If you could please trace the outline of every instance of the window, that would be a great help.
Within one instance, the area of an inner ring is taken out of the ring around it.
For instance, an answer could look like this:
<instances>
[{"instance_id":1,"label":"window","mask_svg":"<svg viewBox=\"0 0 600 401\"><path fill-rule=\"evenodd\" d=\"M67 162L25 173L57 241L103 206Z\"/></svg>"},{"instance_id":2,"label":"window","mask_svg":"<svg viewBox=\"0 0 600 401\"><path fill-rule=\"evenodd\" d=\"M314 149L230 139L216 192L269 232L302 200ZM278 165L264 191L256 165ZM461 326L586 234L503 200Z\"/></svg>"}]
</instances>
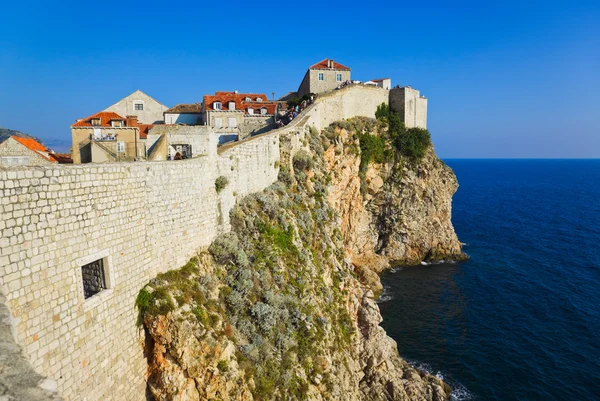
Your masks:
<instances>
[{"instance_id":1,"label":"window","mask_svg":"<svg viewBox=\"0 0 600 401\"><path fill-rule=\"evenodd\" d=\"M216 110L221 110L222 108L222 103L220 102L214 102L213 105L213 109Z\"/></svg>"},{"instance_id":2,"label":"window","mask_svg":"<svg viewBox=\"0 0 600 401\"><path fill-rule=\"evenodd\" d=\"M252 108L248 108L248 113L249 115L253 115L254 113L254 109Z\"/></svg>"},{"instance_id":3,"label":"window","mask_svg":"<svg viewBox=\"0 0 600 401\"><path fill-rule=\"evenodd\" d=\"M324 79L324 73L318 73L318 79L319 81L323 81Z\"/></svg>"},{"instance_id":4,"label":"window","mask_svg":"<svg viewBox=\"0 0 600 401\"><path fill-rule=\"evenodd\" d=\"M123 122L119 120L115 120L111 121L112 128L113 127L121 127L123 126Z\"/></svg>"},{"instance_id":5,"label":"window","mask_svg":"<svg viewBox=\"0 0 600 401\"><path fill-rule=\"evenodd\" d=\"M94 118L90 120L91 125L96 126L102 125L101 124L101 119L99 118Z\"/></svg>"},{"instance_id":6,"label":"window","mask_svg":"<svg viewBox=\"0 0 600 401\"><path fill-rule=\"evenodd\" d=\"M336 80L337 82L341 82L342 80L342 74L336 74Z\"/></svg>"},{"instance_id":7,"label":"window","mask_svg":"<svg viewBox=\"0 0 600 401\"><path fill-rule=\"evenodd\" d=\"M232 117L228 118L228 124L229 128L233 128L237 127L237 119L235 117Z\"/></svg>"},{"instance_id":8,"label":"window","mask_svg":"<svg viewBox=\"0 0 600 401\"><path fill-rule=\"evenodd\" d=\"M98 259L82 266L81 267L84 296L85 300L108 288L105 275L104 263L104 259Z\"/></svg>"},{"instance_id":9,"label":"window","mask_svg":"<svg viewBox=\"0 0 600 401\"><path fill-rule=\"evenodd\" d=\"M17 166L28 165L30 160L31 159L27 156L7 156L3 157L0 157L0 166L4 166L8 167L13 166Z\"/></svg>"},{"instance_id":10,"label":"window","mask_svg":"<svg viewBox=\"0 0 600 401\"><path fill-rule=\"evenodd\" d=\"M251 98L250 97L246 97L245 100L246 102L250 102L251 100Z\"/></svg>"},{"instance_id":11,"label":"window","mask_svg":"<svg viewBox=\"0 0 600 401\"><path fill-rule=\"evenodd\" d=\"M257 102L261 102L264 100L260 97L257 97L256 100Z\"/></svg>"},{"instance_id":12,"label":"window","mask_svg":"<svg viewBox=\"0 0 600 401\"><path fill-rule=\"evenodd\" d=\"M235 110L235 103L234 101L230 101L228 106L229 110Z\"/></svg>"},{"instance_id":13,"label":"window","mask_svg":"<svg viewBox=\"0 0 600 401\"><path fill-rule=\"evenodd\" d=\"M267 113L267 109L265 108L261 108L261 115L266 115Z\"/></svg>"},{"instance_id":14,"label":"window","mask_svg":"<svg viewBox=\"0 0 600 401\"><path fill-rule=\"evenodd\" d=\"M222 122L221 118L215 118L214 120L214 124L216 128L221 128L222 126Z\"/></svg>"},{"instance_id":15,"label":"window","mask_svg":"<svg viewBox=\"0 0 600 401\"><path fill-rule=\"evenodd\" d=\"M125 151L125 143L123 142L117 142L117 152L120 153L124 153Z\"/></svg>"},{"instance_id":16,"label":"window","mask_svg":"<svg viewBox=\"0 0 600 401\"><path fill-rule=\"evenodd\" d=\"M137 110L144 110L143 103L135 103L134 105L134 109Z\"/></svg>"}]
</instances>

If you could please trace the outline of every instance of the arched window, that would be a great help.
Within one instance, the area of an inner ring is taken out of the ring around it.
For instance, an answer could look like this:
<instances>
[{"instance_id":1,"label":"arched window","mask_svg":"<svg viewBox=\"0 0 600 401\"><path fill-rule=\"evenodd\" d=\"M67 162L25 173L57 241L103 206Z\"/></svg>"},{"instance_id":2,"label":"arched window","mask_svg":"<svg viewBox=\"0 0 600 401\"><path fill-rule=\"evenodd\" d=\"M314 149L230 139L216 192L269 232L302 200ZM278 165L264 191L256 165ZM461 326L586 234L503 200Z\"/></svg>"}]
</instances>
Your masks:
<instances>
[{"instance_id":1,"label":"arched window","mask_svg":"<svg viewBox=\"0 0 600 401\"><path fill-rule=\"evenodd\" d=\"M261 115L266 115L267 113L267 108L263 107L262 109L261 107Z\"/></svg>"},{"instance_id":2,"label":"arched window","mask_svg":"<svg viewBox=\"0 0 600 401\"><path fill-rule=\"evenodd\" d=\"M246 102L250 102L251 100L251 98L250 97L246 97L245 100Z\"/></svg>"},{"instance_id":3,"label":"arched window","mask_svg":"<svg viewBox=\"0 0 600 401\"><path fill-rule=\"evenodd\" d=\"M257 102L261 102L264 100L260 97L257 97L256 100Z\"/></svg>"}]
</instances>

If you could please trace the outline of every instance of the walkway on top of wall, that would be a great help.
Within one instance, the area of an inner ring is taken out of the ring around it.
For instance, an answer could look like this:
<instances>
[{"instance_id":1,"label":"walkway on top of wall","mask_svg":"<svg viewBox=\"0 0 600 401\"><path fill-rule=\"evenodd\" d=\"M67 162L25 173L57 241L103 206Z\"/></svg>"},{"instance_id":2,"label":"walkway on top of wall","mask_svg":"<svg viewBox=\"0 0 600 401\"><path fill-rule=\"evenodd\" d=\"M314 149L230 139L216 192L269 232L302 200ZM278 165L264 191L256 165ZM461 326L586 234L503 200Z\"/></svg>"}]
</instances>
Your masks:
<instances>
[{"instance_id":1,"label":"walkway on top of wall","mask_svg":"<svg viewBox=\"0 0 600 401\"><path fill-rule=\"evenodd\" d=\"M351 84L339 89L334 89L317 95L315 101L304 110L298 114L298 116L291 122L287 125L261 134L246 138L244 140L232 142L219 146L217 152L220 155L237 146L262 137L273 135L281 134L305 124L309 117L309 113L314 109L317 104L326 99L335 96L343 95L346 92L356 88L379 91L384 89L379 87L375 87L362 84Z\"/></svg>"}]
</instances>

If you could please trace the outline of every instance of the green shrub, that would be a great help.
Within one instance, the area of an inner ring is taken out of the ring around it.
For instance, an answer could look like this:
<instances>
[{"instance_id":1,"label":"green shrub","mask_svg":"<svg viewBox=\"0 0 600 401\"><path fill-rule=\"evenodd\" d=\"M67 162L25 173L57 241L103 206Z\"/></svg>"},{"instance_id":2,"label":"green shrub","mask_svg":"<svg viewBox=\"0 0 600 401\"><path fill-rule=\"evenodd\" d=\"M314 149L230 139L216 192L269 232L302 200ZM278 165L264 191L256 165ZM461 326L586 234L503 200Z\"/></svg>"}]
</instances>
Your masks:
<instances>
[{"instance_id":1,"label":"green shrub","mask_svg":"<svg viewBox=\"0 0 600 401\"><path fill-rule=\"evenodd\" d=\"M370 162L383 163L385 159L386 144L384 139L378 136L372 135L368 133L363 134L359 134L361 160L359 169L361 172L365 172Z\"/></svg>"},{"instance_id":2,"label":"green shrub","mask_svg":"<svg viewBox=\"0 0 600 401\"><path fill-rule=\"evenodd\" d=\"M402 155L406 156L415 161L421 160L431 145L431 140L429 132L425 129L419 128L410 128L396 138L395 142L396 146Z\"/></svg>"},{"instance_id":3,"label":"green shrub","mask_svg":"<svg viewBox=\"0 0 600 401\"><path fill-rule=\"evenodd\" d=\"M387 104L383 103L381 105L377 106L377 108L375 114L376 119L379 119L390 116L389 115L389 107Z\"/></svg>"},{"instance_id":4,"label":"green shrub","mask_svg":"<svg viewBox=\"0 0 600 401\"><path fill-rule=\"evenodd\" d=\"M220 372L224 373L228 371L229 369L229 365L228 361L224 360L219 360L217 367L218 368Z\"/></svg>"},{"instance_id":5,"label":"green shrub","mask_svg":"<svg viewBox=\"0 0 600 401\"><path fill-rule=\"evenodd\" d=\"M202 306L197 306L193 308L192 307L192 311L194 315L195 315L197 319L205 328L209 327L210 322L208 313L207 312Z\"/></svg>"},{"instance_id":6,"label":"green shrub","mask_svg":"<svg viewBox=\"0 0 600 401\"><path fill-rule=\"evenodd\" d=\"M292 184L292 177L289 168L286 166L282 165L280 168L278 175L278 181L279 181L288 185Z\"/></svg>"},{"instance_id":7,"label":"green shrub","mask_svg":"<svg viewBox=\"0 0 600 401\"><path fill-rule=\"evenodd\" d=\"M221 176L217 178L215 182L215 186L217 193L219 193L227 186L229 182L227 178L225 176Z\"/></svg>"},{"instance_id":8,"label":"green shrub","mask_svg":"<svg viewBox=\"0 0 600 401\"><path fill-rule=\"evenodd\" d=\"M312 167L312 159L310 155L304 150L299 150L293 157L293 167L296 172L308 170Z\"/></svg>"}]
</instances>

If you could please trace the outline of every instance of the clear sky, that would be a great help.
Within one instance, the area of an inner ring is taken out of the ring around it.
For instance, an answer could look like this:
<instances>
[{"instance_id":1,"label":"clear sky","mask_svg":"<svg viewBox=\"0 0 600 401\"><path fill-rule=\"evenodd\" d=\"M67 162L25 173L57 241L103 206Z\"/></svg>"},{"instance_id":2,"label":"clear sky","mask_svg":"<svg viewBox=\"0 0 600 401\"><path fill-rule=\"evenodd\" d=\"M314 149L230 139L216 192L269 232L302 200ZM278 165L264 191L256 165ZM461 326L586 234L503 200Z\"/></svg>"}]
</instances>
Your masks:
<instances>
[{"instance_id":1,"label":"clear sky","mask_svg":"<svg viewBox=\"0 0 600 401\"><path fill-rule=\"evenodd\" d=\"M352 78L361 80L390 76L393 84L412 85L429 98L429 128L440 157L600 157L600 1L454 1L330 2L295 1L287 2L231 1L104 1L66 2L62 1L5 1L0 8L0 127L20 130L46 140L52 138L70 141L70 123L104 109L138 88L166 105L201 101L203 95L219 90L238 90L280 95L296 90L308 66L325 58L332 58L352 68Z\"/></svg>"}]
</instances>

